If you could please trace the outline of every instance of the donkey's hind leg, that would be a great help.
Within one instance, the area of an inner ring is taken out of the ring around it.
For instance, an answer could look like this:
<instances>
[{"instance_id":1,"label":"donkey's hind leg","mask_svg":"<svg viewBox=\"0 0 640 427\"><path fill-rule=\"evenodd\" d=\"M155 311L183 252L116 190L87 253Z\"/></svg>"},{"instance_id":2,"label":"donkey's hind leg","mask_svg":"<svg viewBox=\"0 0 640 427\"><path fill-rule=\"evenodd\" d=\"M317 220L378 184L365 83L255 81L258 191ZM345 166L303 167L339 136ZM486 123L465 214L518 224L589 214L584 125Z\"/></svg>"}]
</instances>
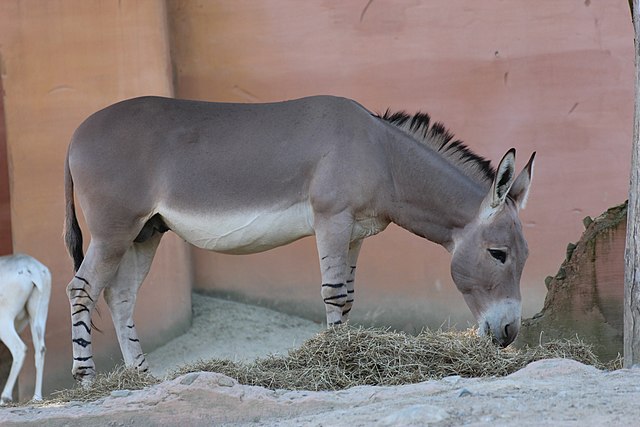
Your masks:
<instances>
[{"instance_id":1,"label":"donkey's hind leg","mask_svg":"<svg viewBox=\"0 0 640 427\"><path fill-rule=\"evenodd\" d=\"M111 281L116 273L121 260L131 243L125 241L118 243L100 241L94 237L89 246L87 254L78 271L67 287L67 293L70 301L71 309L73 356L72 374L76 380L81 381L83 385L89 385L93 380L96 374L91 341L91 314L102 291Z\"/></svg>"},{"instance_id":2,"label":"donkey's hind leg","mask_svg":"<svg viewBox=\"0 0 640 427\"><path fill-rule=\"evenodd\" d=\"M126 366L136 368L144 373L149 369L139 341L134 322L133 317L137 293L142 283L149 271L156 251L163 234L156 232L147 240L139 243L134 243L129 249L121 262L115 279L110 286L105 289L104 296L110 310L123 357Z\"/></svg>"}]
</instances>

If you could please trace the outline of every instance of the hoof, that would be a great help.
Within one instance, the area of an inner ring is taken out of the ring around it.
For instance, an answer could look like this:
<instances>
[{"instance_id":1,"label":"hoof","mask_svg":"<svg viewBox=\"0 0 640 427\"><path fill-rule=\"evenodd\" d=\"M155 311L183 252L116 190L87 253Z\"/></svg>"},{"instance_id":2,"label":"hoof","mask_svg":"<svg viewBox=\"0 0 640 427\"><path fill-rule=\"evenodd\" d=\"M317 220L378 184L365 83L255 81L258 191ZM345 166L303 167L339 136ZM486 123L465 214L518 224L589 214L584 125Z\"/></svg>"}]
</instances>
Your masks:
<instances>
[{"instance_id":1,"label":"hoof","mask_svg":"<svg viewBox=\"0 0 640 427\"><path fill-rule=\"evenodd\" d=\"M14 401L13 400L11 397L1 397L0 400L0 405L5 405L10 404Z\"/></svg>"},{"instance_id":2,"label":"hoof","mask_svg":"<svg viewBox=\"0 0 640 427\"><path fill-rule=\"evenodd\" d=\"M77 383L84 388L88 388L93 384L95 377L95 372L88 372L84 371L86 372L76 372L73 376Z\"/></svg>"}]
</instances>

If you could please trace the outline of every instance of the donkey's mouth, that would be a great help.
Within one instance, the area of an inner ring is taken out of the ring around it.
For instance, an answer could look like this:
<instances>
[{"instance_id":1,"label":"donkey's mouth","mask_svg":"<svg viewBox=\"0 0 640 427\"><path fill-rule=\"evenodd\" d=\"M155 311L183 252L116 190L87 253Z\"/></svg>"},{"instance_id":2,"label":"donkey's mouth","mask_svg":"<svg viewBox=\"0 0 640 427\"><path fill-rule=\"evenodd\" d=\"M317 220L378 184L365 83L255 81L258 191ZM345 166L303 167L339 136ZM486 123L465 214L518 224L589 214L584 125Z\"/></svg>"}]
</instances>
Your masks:
<instances>
[{"instance_id":1,"label":"donkey's mouth","mask_svg":"<svg viewBox=\"0 0 640 427\"><path fill-rule=\"evenodd\" d=\"M488 321L485 321L479 332L482 335L489 335L494 345L499 346L502 348L505 348L513 342L517 336L518 332L518 329L513 327L511 324L507 324L502 331L498 334L492 329Z\"/></svg>"}]
</instances>

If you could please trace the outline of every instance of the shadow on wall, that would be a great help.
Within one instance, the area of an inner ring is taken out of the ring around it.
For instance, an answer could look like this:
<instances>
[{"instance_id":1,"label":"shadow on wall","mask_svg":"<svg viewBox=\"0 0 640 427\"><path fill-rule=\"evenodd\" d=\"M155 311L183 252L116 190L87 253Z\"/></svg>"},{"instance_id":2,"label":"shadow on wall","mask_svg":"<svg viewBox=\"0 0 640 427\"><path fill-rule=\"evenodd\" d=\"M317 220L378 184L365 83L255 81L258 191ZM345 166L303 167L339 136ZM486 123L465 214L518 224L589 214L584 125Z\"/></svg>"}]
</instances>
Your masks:
<instances>
[{"instance_id":1,"label":"shadow on wall","mask_svg":"<svg viewBox=\"0 0 640 427\"><path fill-rule=\"evenodd\" d=\"M572 338L576 336L593 345L595 353L604 361L612 360L622 353L623 347L624 268L624 255L626 234L627 202L611 208L594 220L589 217L584 218L585 231L577 244L570 243L567 247L566 258L556 275L545 280L548 291L542 311L530 319L524 320L521 332L516 344L521 345L526 344L533 345L555 339Z\"/></svg>"}]
</instances>

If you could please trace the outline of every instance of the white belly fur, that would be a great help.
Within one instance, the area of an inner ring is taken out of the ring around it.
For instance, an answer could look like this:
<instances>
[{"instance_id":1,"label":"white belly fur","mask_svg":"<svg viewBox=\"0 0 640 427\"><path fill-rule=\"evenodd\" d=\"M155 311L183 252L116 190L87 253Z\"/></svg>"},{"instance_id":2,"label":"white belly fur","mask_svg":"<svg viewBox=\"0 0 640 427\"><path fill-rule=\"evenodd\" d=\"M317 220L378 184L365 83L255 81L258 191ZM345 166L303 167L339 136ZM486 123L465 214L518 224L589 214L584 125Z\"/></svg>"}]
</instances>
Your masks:
<instances>
[{"instance_id":1,"label":"white belly fur","mask_svg":"<svg viewBox=\"0 0 640 427\"><path fill-rule=\"evenodd\" d=\"M260 252L290 243L297 239L314 234L312 226L313 218L311 207L308 203L299 203L289 207L237 212L219 213L211 212L207 213L185 212L178 209L162 206L158 207L158 211L169 228L185 240L190 243L201 248L223 253L238 254L247 254Z\"/></svg>"}]
</instances>

